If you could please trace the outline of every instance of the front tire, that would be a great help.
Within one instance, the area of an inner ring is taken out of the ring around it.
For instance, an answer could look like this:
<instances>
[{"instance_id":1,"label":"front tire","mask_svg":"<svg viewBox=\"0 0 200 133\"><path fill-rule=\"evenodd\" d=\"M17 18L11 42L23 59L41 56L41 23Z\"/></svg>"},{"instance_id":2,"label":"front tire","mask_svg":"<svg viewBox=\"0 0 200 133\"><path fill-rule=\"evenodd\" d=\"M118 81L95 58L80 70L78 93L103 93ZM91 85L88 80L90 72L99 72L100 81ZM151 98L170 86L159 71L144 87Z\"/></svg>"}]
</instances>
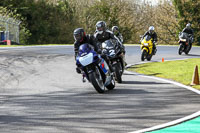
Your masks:
<instances>
[{"instance_id":1,"label":"front tire","mask_svg":"<svg viewBox=\"0 0 200 133\"><path fill-rule=\"evenodd\" d=\"M178 54L181 55L182 54L184 47L182 43L179 45Z\"/></svg>"},{"instance_id":2,"label":"front tire","mask_svg":"<svg viewBox=\"0 0 200 133\"><path fill-rule=\"evenodd\" d=\"M115 87L115 81L113 76L111 74L111 83L107 86L105 87L109 90L113 90Z\"/></svg>"},{"instance_id":3,"label":"front tire","mask_svg":"<svg viewBox=\"0 0 200 133\"><path fill-rule=\"evenodd\" d=\"M115 65L115 73L116 79L118 83L122 83L122 78L121 77L122 75L120 71L121 71L119 66L120 64L119 63Z\"/></svg>"},{"instance_id":4,"label":"front tire","mask_svg":"<svg viewBox=\"0 0 200 133\"><path fill-rule=\"evenodd\" d=\"M98 93L104 93L105 89L105 88L101 74L98 68L96 66L96 70L90 73L89 72L89 77L90 81Z\"/></svg>"},{"instance_id":5,"label":"front tire","mask_svg":"<svg viewBox=\"0 0 200 133\"><path fill-rule=\"evenodd\" d=\"M146 57L147 53L145 49L143 49L142 52L141 57L141 61L144 61Z\"/></svg>"}]
</instances>

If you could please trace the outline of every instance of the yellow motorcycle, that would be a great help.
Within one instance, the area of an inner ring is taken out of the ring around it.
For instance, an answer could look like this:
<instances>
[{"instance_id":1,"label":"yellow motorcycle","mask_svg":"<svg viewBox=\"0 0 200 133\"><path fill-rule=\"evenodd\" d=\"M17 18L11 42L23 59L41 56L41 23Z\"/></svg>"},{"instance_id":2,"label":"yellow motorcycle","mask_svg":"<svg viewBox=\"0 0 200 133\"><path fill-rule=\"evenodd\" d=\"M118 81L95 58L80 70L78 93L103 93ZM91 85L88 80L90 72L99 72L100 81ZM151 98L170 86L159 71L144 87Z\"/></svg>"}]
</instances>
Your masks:
<instances>
[{"instance_id":1,"label":"yellow motorcycle","mask_svg":"<svg viewBox=\"0 0 200 133\"><path fill-rule=\"evenodd\" d=\"M150 35L146 35L141 41L141 52L142 52L141 56L141 60L144 61L146 58L149 62L150 61L153 55L153 44L152 39Z\"/></svg>"}]
</instances>

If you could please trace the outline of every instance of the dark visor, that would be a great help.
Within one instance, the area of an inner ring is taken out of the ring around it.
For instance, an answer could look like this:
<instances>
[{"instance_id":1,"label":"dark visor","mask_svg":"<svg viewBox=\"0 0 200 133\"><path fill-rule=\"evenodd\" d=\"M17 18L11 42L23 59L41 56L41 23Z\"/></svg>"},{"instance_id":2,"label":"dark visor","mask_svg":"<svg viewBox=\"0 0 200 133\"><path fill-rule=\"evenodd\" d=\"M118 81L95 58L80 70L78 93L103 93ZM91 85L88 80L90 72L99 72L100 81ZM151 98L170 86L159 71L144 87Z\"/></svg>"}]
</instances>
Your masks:
<instances>
[{"instance_id":1,"label":"dark visor","mask_svg":"<svg viewBox=\"0 0 200 133\"><path fill-rule=\"evenodd\" d=\"M80 34L75 34L74 36L75 40L81 40L81 38Z\"/></svg>"},{"instance_id":2,"label":"dark visor","mask_svg":"<svg viewBox=\"0 0 200 133\"><path fill-rule=\"evenodd\" d=\"M103 31L103 27L97 27L98 32L99 31Z\"/></svg>"}]
</instances>

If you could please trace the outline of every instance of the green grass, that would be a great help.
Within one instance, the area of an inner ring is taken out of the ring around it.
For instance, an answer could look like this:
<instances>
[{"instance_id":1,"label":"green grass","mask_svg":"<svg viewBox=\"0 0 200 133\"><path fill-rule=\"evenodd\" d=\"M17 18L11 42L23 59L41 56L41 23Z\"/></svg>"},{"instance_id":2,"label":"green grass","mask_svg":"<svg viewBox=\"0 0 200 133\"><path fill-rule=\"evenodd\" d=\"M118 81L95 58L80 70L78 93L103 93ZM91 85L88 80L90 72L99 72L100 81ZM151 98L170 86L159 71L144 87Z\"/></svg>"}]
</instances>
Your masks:
<instances>
[{"instance_id":1,"label":"green grass","mask_svg":"<svg viewBox=\"0 0 200 133\"><path fill-rule=\"evenodd\" d=\"M186 85L190 85L193 75L195 66L198 65L199 69L198 70L200 74L200 58L195 58L197 59L191 59L175 61L157 62L143 64L132 66L129 70L144 74L149 75L155 76L159 77L173 80L181 83ZM192 86L192 87L200 90L200 85L195 85L197 86Z\"/></svg>"}]
</instances>

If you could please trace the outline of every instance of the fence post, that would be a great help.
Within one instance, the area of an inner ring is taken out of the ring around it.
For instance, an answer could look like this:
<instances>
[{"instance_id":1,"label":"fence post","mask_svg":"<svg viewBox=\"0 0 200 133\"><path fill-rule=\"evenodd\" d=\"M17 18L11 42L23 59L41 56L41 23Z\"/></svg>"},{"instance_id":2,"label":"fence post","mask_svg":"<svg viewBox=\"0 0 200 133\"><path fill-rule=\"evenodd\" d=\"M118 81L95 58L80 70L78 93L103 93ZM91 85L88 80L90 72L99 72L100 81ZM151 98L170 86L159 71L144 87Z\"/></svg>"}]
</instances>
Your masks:
<instances>
[{"instance_id":1,"label":"fence post","mask_svg":"<svg viewBox=\"0 0 200 133\"><path fill-rule=\"evenodd\" d=\"M0 23L2 26L4 33L4 39L7 40L14 41L12 42L20 43L19 34L20 34L19 32L20 28L19 28L21 21L16 20L10 17L5 16L1 16L0 14Z\"/></svg>"}]
</instances>

